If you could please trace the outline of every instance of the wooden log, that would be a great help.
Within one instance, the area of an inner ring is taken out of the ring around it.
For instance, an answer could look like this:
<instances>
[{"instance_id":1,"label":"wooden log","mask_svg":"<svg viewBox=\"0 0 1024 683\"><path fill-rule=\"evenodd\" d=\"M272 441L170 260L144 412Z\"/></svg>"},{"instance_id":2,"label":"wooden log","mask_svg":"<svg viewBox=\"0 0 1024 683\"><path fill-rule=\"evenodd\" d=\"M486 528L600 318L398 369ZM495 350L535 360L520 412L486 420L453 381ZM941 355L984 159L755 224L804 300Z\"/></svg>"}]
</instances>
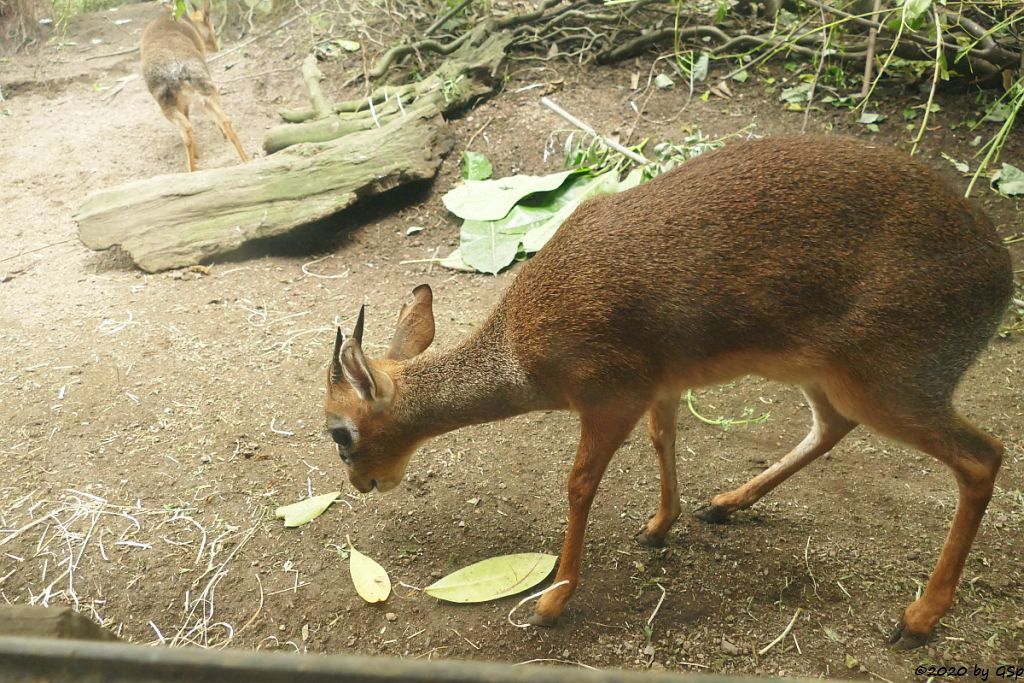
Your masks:
<instances>
[{"instance_id":1,"label":"wooden log","mask_svg":"<svg viewBox=\"0 0 1024 683\"><path fill-rule=\"evenodd\" d=\"M293 122L270 129L264 139L264 150L269 154L303 142L319 142L337 138L370 128L411 111L416 111L426 115L432 112L450 114L464 109L480 98L493 92L499 81L507 50L515 35L509 31L495 31L493 25L484 23L476 26L461 44L429 75L417 82L398 86L381 86L366 98L329 105L318 99L317 88L310 88L311 79L304 76L313 106L312 110L285 110L281 112L283 119ZM324 117L325 107L329 113Z\"/></svg>"},{"instance_id":2,"label":"wooden log","mask_svg":"<svg viewBox=\"0 0 1024 683\"><path fill-rule=\"evenodd\" d=\"M0 606L0 636L36 637L106 641L119 639L115 634L99 625L70 607L47 607L23 605Z\"/></svg>"},{"instance_id":3,"label":"wooden log","mask_svg":"<svg viewBox=\"0 0 1024 683\"><path fill-rule=\"evenodd\" d=\"M299 144L279 153L246 164L188 174L166 175L137 181L90 195L76 215L80 240L90 249L103 250L118 245L126 251L141 269L151 272L197 264L232 251L253 240L274 236L339 212L367 194L380 193L407 182L434 178L441 161L454 145L450 131L438 115L429 117L411 112L379 128L362 131L325 143Z\"/></svg>"}]
</instances>

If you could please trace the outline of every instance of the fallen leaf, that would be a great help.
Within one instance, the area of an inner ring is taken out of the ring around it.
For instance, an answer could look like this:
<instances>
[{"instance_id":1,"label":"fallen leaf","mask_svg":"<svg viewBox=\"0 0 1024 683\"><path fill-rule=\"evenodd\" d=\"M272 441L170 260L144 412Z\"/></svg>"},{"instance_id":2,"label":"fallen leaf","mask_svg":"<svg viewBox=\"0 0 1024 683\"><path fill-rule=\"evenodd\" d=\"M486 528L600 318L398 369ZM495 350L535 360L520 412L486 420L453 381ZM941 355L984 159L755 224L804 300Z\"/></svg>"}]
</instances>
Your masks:
<instances>
[{"instance_id":1,"label":"fallen leaf","mask_svg":"<svg viewBox=\"0 0 1024 683\"><path fill-rule=\"evenodd\" d=\"M340 490L330 493L316 496L291 504L278 507L275 511L275 518L283 518L285 527L296 527L301 526L311 521L323 513L340 495Z\"/></svg>"},{"instance_id":2,"label":"fallen leaf","mask_svg":"<svg viewBox=\"0 0 1024 683\"><path fill-rule=\"evenodd\" d=\"M356 591L366 602L371 603L383 602L389 597L391 590L391 583L386 571L377 562L355 549L349 540L349 562L350 574Z\"/></svg>"},{"instance_id":3,"label":"fallen leaf","mask_svg":"<svg viewBox=\"0 0 1024 683\"><path fill-rule=\"evenodd\" d=\"M1001 194L1008 196L1019 196L1024 195L1024 171L1008 163L1003 162L1001 169L994 174L992 180L992 188Z\"/></svg>"},{"instance_id":4,"label":"fallen leaf","mask_svg":"<svg viewBox=\"0 0 1024 683\"><path fill-rule=\"evenodd\" d=\"M544 176L519 175L492 180L467 181L442 196L442 201L448 210L466 220L493 221L504 218L515 205L524 197L533 193L551 191L561 186L576 171L565 171Z\"/></svg>"},{"instance_id":5,"label":"fallen leaf","mask_svg":"<svg viewBox=\"0 0 1024 683\"><path fill-rule=\"evenodd\" d=\"M444 577L424 589L425 593L439 599L459 603L473 603L494 600L530 589L545 579L551 572L557 560L557 556L540 553L522 553L489 558L463 568Z\"/></svg>"}]
</instances>

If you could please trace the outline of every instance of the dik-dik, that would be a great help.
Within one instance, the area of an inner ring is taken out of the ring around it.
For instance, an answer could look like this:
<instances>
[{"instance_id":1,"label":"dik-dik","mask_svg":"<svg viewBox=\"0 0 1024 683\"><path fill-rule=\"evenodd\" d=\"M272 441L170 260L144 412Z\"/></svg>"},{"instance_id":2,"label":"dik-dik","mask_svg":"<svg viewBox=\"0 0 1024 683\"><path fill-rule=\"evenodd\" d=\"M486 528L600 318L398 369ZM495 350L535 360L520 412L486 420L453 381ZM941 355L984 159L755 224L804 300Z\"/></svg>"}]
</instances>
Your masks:
<instances>
[{"instance_id":1,"label":"dik-dik","mask_svg":"<svg viewBox=\"0 0 1024 683\"><path fill-rule=\"evenodd\" d=\"M922 645L952 603L962 568L989 500L1001 461L1002 445L957 414L951 399L959 380L993 334L1012 293L1011 259L990 222L926 167L894 151L846 138L778 137L731 144L625 193L592 199L577 209L550 241L522 270L480 327L454 349L424 354L434 335L431 289L421 284L401 313L386 357L368 360L362 351L363 310L350 337L338 333L327 385L326 424L355 489L389 491L400 483L413 450L426 439L460 427L538 410L567 409L579 414L582 432L568 482L569 518L556 581L568 582L541 597L531 623L552 625L578 585L581 551L589 509L611 456L645 413L660 468L660 505L637 538L643 545L661 545L680 512L675 463L677 409L682 391L752 374L800 386L814 418L806 438L775 464L739 488L715 496L695 513L703 520L716 523L747 507L829 450L859 424L933 455L954 471L960 498L947 540L923 595L906 608L891 642L902 649Z\"/></svg>"},{"instance_id":2,"label":"dik-dik","mask_svg":"<svg viewBox=\"0 0 1024 683\"><path fill-rule=\"evenodd\" d=\"M160 106L166 118L178 128L185 148L189 172L196 170L196 154L193 130L189 117L190 105L194 100L200 103L213 117L226 137L232 142L243 162L250 160L222 107L206 61L206 54L217 51L216 35L210 16L210 7L208 3L203 9L195 10L176 19L168 12L163 13L149 24L143 34L141 45L142 70L148 89Z\"/></svg>"}]
</instances>

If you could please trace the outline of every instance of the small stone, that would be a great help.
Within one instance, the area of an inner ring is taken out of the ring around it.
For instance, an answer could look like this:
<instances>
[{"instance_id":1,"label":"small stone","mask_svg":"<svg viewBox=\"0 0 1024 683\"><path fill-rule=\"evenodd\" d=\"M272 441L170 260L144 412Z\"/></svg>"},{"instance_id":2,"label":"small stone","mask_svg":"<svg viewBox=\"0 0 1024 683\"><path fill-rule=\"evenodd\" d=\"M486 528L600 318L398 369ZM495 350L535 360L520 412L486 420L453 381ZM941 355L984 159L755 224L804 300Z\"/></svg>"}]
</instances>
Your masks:
<instances>
[{"instance_id":1,"label":"small stone","mask_svg":"<svg viewBox=\"0 0 1024 683\"><path fill-rule=\"evenodd\" d=\"M722 652L728 655L739 655L741 652L740 648L727 639L728 638L723 637L721 641L721 648Z\"/></svg>"},{"instance_id":2,"label":"small stone","mask_svg":"<svg viewBox=\"0 0 1024 683\"><path fill-rule=\"evenodd\" d=\"M396 614L392 612L389 612L385 614L385 619L390 622L394 622L398 619L397 614Z\"/></svg>"},{"instance_id":3,"label":"small stone","mask_svg":"<svg viewBox=\"0 0 1024 683\"><path fill-rule=\"evenodd\" d=\"M204 454L200 459L201 463L207 464L212 462L212 460L211 456Z\"/></svg>"}]
</instances>

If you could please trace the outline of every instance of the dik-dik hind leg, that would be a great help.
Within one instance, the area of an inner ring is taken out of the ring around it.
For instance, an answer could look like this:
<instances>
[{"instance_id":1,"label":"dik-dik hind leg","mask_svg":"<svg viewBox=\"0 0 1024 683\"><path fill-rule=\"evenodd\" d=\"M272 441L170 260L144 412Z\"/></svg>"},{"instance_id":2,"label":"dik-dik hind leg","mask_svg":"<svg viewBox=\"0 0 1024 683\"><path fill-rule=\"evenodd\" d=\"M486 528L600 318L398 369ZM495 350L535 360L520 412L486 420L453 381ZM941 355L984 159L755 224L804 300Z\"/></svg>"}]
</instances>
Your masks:
<instances>
[{"instance_id":1,"label":"dik-dik hind leg","mask_svg":"<svg viewBox=\"0 0 1024 683\"><path fill-rule=\"evenodd\" d=\"M748 508L788 478L834 447L857 423L850 420L840 414L819 387L804 387L804 393L812 410L813 424L809 433L799 445L763 472L735 490L717 495L709 503L698 508L693 514L705 522L722 523L735 511Z\"/></svg>"},{"instance_id":2,"label":"dik-dik hind leg","mask_svg":"<svg viewBox=\"0 0 1024 683\"><path fill-rule=\"evenodd\" d=\"M581 433L576 457L568 479L569 514L566 535L554 584L566 580L566 584L544 594L538 602L535 612L528 621L533 625L549 626L555 623L578 584L583 542L589 512L600 481L612 456L633 428L646 407L627 404L597 410L581 410Z\"/></svg>"},{"instance_id":3,"label":"dik-dik hind leg","mask_svg":"<svg viewBox=\"0 0 1024 683\"><path fill-rule=\"evenodd\" d=\"M889 642L898 649L910 649L925 644L939 620L951 607L965 562L993 491L995 477L1001 465L1003 448L999 441L989 436L950 411L948 415L932 418L932 425L924 425L921 416L915 416L899 423L887 415L883 424L866 423L887 435L910 444L942 461L953 471L959 490L959 500L949 532L936 565L922 595L907 607Z\"/></svg>"},{"instance_id":4,"label":"dik-dik hind leg","mask_svg":"<svg viewBox=\"0 0 1024 683\"><path fill-rule=\"evenodd\" d=\"M248 162L250 158L244 149L240 141L232 127L229 119L221 107L218 94L214 91L204 96L204 105L216 121L222 132L233 144L239 156L243 162Z\"/></svg>"},{"instance_id":5,"label":"dik-dik hind leg","mask_svg":"<svg viewBox=\"0 0 1024 683\"><path fill-rule=\"evenodd\" d=\"M193 129L188 116L188 101L180 103L171 101L167 106L162 105L163 114L178 128L186 154L188 171L192 172L196 170L196 153Z\"/></svg>"},{"instance_id":6,"label":"dik-dik hind leg","mask_svg":"<svg viewBox=\"0 0 1024 683\"><path fill-rule=\"evenodd\" d=\"M660 475L660 499L658 509L638 535L636 540L643 545L651 547L659 547L664 545L667 533L678 517L681 510L680 506L675 458L676 434L676 421L680 397L680 393L660 400L653 405L649 413L648 432L658 456Z\"/></svg>"}]
</instances>

